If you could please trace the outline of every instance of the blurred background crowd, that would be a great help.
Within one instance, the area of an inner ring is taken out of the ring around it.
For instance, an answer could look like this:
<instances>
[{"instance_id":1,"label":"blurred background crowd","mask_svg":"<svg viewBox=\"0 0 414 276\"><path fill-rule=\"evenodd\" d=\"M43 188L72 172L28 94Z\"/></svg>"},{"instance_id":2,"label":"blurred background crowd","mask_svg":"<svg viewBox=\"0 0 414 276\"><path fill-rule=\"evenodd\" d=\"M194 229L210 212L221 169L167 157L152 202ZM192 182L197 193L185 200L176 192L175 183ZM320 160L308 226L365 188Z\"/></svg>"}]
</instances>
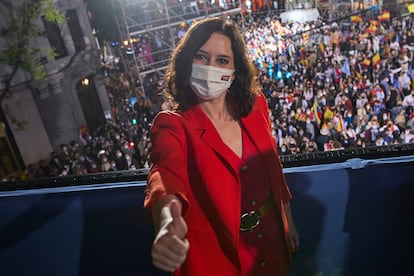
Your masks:
<instances>
[{"instance_id":1,"label":"blurred background crowd","mask_svg":"<svg viewBox=\"0 0 414 276\"><path fill-rule=\"evenodd\" d=\"M368 21L358 15L352 16L350 22L341 24L318 21L305 23L293 22L282 23L278 17L270 14L239 16L228 18L238 23L243 32L248 53L258 70L258 81L268 100L273 133L281 155L348 149L362 147L391 145L414 142L414 117L413 60L414 47L413 32L414 28L412 16L396 19L376 17ZM49 159L29 165L22 178L27 179L128 170L146 169L150 167L149 155L151 148L149 132L153 118L159 111L173 109L174 103L166 93L162 78L156 73L147 74L138 86L129 75L117 70L109 70L104 67L105 83L112 106L112 119L91 134L82 126L78 140L61 145L60 152L52 152ZM164 45L156 37L144 37L142 39L143 47L137 47L143 54L137 56L139 63L148 64L159 59L151 55ZM181 38L189 24L183 23L177 27L175 35Z\"/></svg>"}]
</instances>

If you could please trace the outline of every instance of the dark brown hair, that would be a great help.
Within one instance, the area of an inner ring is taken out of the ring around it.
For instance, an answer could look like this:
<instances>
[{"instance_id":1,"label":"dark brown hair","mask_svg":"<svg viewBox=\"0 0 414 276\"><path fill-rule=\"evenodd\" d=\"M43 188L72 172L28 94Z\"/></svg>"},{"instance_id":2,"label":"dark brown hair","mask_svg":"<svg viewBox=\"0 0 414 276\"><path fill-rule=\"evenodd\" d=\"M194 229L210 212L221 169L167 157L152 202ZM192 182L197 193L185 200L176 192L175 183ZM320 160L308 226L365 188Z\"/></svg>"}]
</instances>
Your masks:
<instances>
[{"instance_id":1,"label":"dark brown hair","mask_svg":"<svg viewBox=\"0 0 414 276\"><path fill-rule=\"evenodd\" d=\"M207 41L213 33L220 33L230 38L232 51L234 56L235 74L235 78L229 90L229 94L231 101L235 104L239 116L244 117L248 115L252 108L257 92L256 75L256 71L253 65L247 56L244 42L241 34L236 25L230 21L218 18L208 18L193 23L172 53L166 75L167 91L173 96L176 103L178 103L178 109L183 111L189 108L195 104L195 96L189 84L191 74L193 58L197 52Z\"/></svg>"}]
</instances>

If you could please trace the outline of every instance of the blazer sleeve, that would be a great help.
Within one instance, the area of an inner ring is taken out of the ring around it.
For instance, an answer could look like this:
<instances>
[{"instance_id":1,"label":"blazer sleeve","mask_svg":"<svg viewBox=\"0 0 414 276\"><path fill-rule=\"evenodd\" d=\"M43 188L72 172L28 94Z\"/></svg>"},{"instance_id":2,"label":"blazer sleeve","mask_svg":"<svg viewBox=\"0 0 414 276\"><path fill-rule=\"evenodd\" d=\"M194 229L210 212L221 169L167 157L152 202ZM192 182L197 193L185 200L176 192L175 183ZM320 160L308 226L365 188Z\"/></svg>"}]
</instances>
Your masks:
<instances>
[{"instance_id":1,"label":"blazer sleeve","mask_svg":"<svg viewBox=\"0 0 414 276\"><path fill-rule=\"evenodd\" d=\"M150 157L152 164L147 180L147 186L145 190L144 208L151 208L158 198L171 194L175 195L180 199L183 206L183 214L188 209L188 199L186 195L188 190L187 155L187 151L183 118L177 113L168 111L164 111L157 114L150 132L150 136L152 145Z\"/></svg>"}]
</instances>

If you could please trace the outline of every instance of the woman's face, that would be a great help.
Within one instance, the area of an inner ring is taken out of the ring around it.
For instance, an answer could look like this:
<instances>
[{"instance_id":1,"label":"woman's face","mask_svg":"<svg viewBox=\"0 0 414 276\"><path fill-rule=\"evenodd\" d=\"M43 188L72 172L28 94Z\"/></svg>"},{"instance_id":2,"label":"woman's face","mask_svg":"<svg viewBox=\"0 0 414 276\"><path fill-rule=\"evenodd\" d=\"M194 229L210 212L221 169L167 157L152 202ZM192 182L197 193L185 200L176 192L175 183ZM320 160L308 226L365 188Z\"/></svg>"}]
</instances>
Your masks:
<instances>
[{"instance_id":1,"label":"woman's face","mask_svg":"<svg viewBox=\"0 0 414 276\"><path fill-rule=\"evenodd\" d=\"M213 33L203 46L197 51L193 59L193 63L206 65L213 66L225 69L234 69L234 56L231 47L231 43L230 39L226 36L222 34L218 33Z\"/></svg>"}]
</instances>

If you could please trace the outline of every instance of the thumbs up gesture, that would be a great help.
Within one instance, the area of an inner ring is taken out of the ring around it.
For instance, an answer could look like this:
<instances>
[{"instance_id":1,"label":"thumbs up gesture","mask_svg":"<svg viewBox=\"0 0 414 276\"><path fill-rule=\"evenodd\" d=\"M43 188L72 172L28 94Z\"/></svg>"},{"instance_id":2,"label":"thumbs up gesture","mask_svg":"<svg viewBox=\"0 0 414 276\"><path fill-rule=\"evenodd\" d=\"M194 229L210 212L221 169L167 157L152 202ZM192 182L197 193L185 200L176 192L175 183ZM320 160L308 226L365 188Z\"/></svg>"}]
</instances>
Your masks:
<instances>
[{"instance_id":1,"label":"thumbs up gesture","mask_svg":"<svg viewBox=\"0 0 414 276\"><path fill-rule=\"evenodd\" d=\"M182 216L182 208L179 202L175 199L174 199L161 209L160 220L160 227L153 244L151 253L154 266L160 269L168 272L172 272L179 268L185 260L189 247L189 242L185 237L187 233L187 225Z\"/></svg>"}]
</instances>

